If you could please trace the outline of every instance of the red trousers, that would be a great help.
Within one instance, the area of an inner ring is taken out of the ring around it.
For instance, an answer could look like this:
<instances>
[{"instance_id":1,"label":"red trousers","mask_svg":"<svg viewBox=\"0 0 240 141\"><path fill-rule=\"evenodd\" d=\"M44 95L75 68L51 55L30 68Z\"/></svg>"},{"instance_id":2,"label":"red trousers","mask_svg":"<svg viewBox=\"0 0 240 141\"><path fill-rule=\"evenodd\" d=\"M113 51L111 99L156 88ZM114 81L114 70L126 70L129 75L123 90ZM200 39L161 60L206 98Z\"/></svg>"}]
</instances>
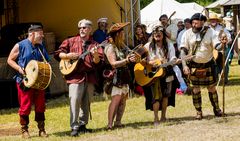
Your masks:
<instances>
[{"instance_id":1,"label":"red trousers","mask_svg":"<svg viewBox=\"0 0 240 141\"><path fill-rule=\"evenodd\" d=\"M26 91L24 91L21 89L19 84L17 83L18 97L19 104L20 106L19 111L19 115L29 115L31 111L31 107L33 103L35 106L35 113L44 113L45 111L45 90L30 89Z\"/></svg>"}]
</instances>

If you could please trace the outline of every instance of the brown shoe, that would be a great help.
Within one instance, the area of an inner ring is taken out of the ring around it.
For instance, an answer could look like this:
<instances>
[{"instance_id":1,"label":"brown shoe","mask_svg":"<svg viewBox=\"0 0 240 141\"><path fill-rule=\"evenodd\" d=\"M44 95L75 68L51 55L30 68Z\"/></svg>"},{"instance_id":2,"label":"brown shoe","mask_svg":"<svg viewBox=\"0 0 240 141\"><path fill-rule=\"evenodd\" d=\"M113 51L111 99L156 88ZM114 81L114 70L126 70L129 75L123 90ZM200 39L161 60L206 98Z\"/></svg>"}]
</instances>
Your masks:
<instances>
[{"instance_id":1,"label":"brown shoe","mask_svg":"<svg viewBox=\"0 0 240 141\"><path fill-rule=\"evenodd\" d=\"M197 115L196 115L195 119L200 120L202 120L203 116L201 111L197 111Z\"/></svg>"},{"instance_id":2,"label":"brown shoe","mask_svg":"<svg viewBox=\"0 0 240 141\"><path fill-rule=\"evenodd\" d=\"M48 134L44 131L39 131L39 137L48 137Z\"/></svg>"},{"instance_id":3,"label":"brown shoe","mask_svg":"<svg viewBox=\"0 0 240 141\"><path fill-rule=\"evenodd\" d=\"M23 133L22 131L22 138L25 139L29 139L30 137L30 135L28 131L24 131Z\"/></svg>"}]
</instances>

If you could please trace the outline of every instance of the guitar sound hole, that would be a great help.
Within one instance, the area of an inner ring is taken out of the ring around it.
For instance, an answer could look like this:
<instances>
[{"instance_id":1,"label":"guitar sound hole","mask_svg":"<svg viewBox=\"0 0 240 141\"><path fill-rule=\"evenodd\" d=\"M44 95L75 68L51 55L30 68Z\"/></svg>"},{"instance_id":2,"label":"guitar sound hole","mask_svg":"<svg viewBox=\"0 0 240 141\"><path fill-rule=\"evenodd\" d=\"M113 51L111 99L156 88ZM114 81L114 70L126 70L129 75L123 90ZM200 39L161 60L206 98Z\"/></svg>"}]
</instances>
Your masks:
<instances>
[{"instance_id":1,"label":"guitar sound hole","mask_svg":"<svg viewBox=\"0 0 240 141\"><path fill-rule=\"evenodd\" d=\"M154 67L153 67L150 69L154 72L158 69Z\"/></svg>"},{"instance_id":2,"label":"guitar sound hole","mask_svg":"<svg viewBox=\"0 0 240 141\"><path fill-rule=\"evenodd\" d=\"M149 78L152 78L153 77L155 73L151 72L149 72L148 75Z\"/></svg>"}]
</instances>

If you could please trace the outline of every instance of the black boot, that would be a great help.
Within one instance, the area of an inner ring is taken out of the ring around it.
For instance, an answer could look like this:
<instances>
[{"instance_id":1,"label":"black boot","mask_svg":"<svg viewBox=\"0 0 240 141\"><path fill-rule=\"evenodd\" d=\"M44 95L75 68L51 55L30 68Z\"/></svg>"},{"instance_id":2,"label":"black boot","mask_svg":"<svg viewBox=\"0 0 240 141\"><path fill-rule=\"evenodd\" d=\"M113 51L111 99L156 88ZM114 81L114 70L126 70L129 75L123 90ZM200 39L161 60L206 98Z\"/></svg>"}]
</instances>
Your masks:
<instances>
[{"instance_id":1,"label":"black boot","mask_svg":"<svg viewBox=\"0 0 240 141\"><path fill-rule=\"evenodd\" d=\"M20 115L20 119L21 129L22 138L26 139L31 137L30 136L30 135L28 131L29 117L28 115Z\"/></svg>"},{"instance_id":2,"label":"black boot","mask_svg":"<svg viewBox=\"0 0 240 141\"><path fill-rule=\"evenodd\" d=\"M70 135L74 137L78 136L78 130L76 129L72 129L71 134Z\"/></svg>"},{"instance_id":3,"label":"black boot","mask_svg":"<svg viewBox=\"0 0 240 141\"><path fill-rule=\"evenodd\" d=\"M197 112L197 114L195 118L199 120L201 120L203 118L202 113L202 106L201 108L202 105L201 92L199 92L195 94L193 93L192 92L193 104Z\"/></svg>"},{"instance_id":4,"label":"black boot","mask_svg":"<svg viewBox=\"0 0 240 141\"><path fill-rule=\"evenodd\" d=\"M213 92L209 92L209 98L211 102L211 104L213 107L213 111L215 115L215 116L220 117L223 115L223 114L220 108L219 109L218 95L216 91L215 92L211 93Z\"/></svg>"},{"instance_id":5,"label":"black boot","mask_svg":"<svg viewBox=\"0 0 240 141\"><path fill-rule=\"evenodd\" d=\"M79 130L77 130L81 133L86 133L89 132L87 133L92 133L92 129L88 129L87 130L86 125L80 125Z\"/></svg>"}]
</instances>

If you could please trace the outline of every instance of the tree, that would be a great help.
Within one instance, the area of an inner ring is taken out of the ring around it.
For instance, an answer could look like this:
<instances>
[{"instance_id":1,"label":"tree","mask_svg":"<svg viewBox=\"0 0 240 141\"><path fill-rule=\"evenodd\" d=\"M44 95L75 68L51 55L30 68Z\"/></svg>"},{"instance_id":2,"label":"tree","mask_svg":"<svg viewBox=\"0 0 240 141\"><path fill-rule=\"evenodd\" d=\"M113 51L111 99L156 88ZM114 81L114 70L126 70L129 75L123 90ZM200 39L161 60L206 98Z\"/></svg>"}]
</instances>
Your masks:
<instances>
[{"instance_id":1,"label":"tree","mask_svg":"<svg viewBox=\"0 0 240 141\"><path fill-rule=\"evenodd\" d=\"M142 9L154 0L140 0L140 9Z\"/></svg>"},{"instance_id":2,"label":"tree","mask_svg":"<svg viewBox=\"0 0 240 141\"><path fill-rule=\"evenodd\" d=\"M195 2L203 6L206 6L210 4L211 3L215 2L217 0L175 0L181 3Z\"/></svg>"}]
</instances>

